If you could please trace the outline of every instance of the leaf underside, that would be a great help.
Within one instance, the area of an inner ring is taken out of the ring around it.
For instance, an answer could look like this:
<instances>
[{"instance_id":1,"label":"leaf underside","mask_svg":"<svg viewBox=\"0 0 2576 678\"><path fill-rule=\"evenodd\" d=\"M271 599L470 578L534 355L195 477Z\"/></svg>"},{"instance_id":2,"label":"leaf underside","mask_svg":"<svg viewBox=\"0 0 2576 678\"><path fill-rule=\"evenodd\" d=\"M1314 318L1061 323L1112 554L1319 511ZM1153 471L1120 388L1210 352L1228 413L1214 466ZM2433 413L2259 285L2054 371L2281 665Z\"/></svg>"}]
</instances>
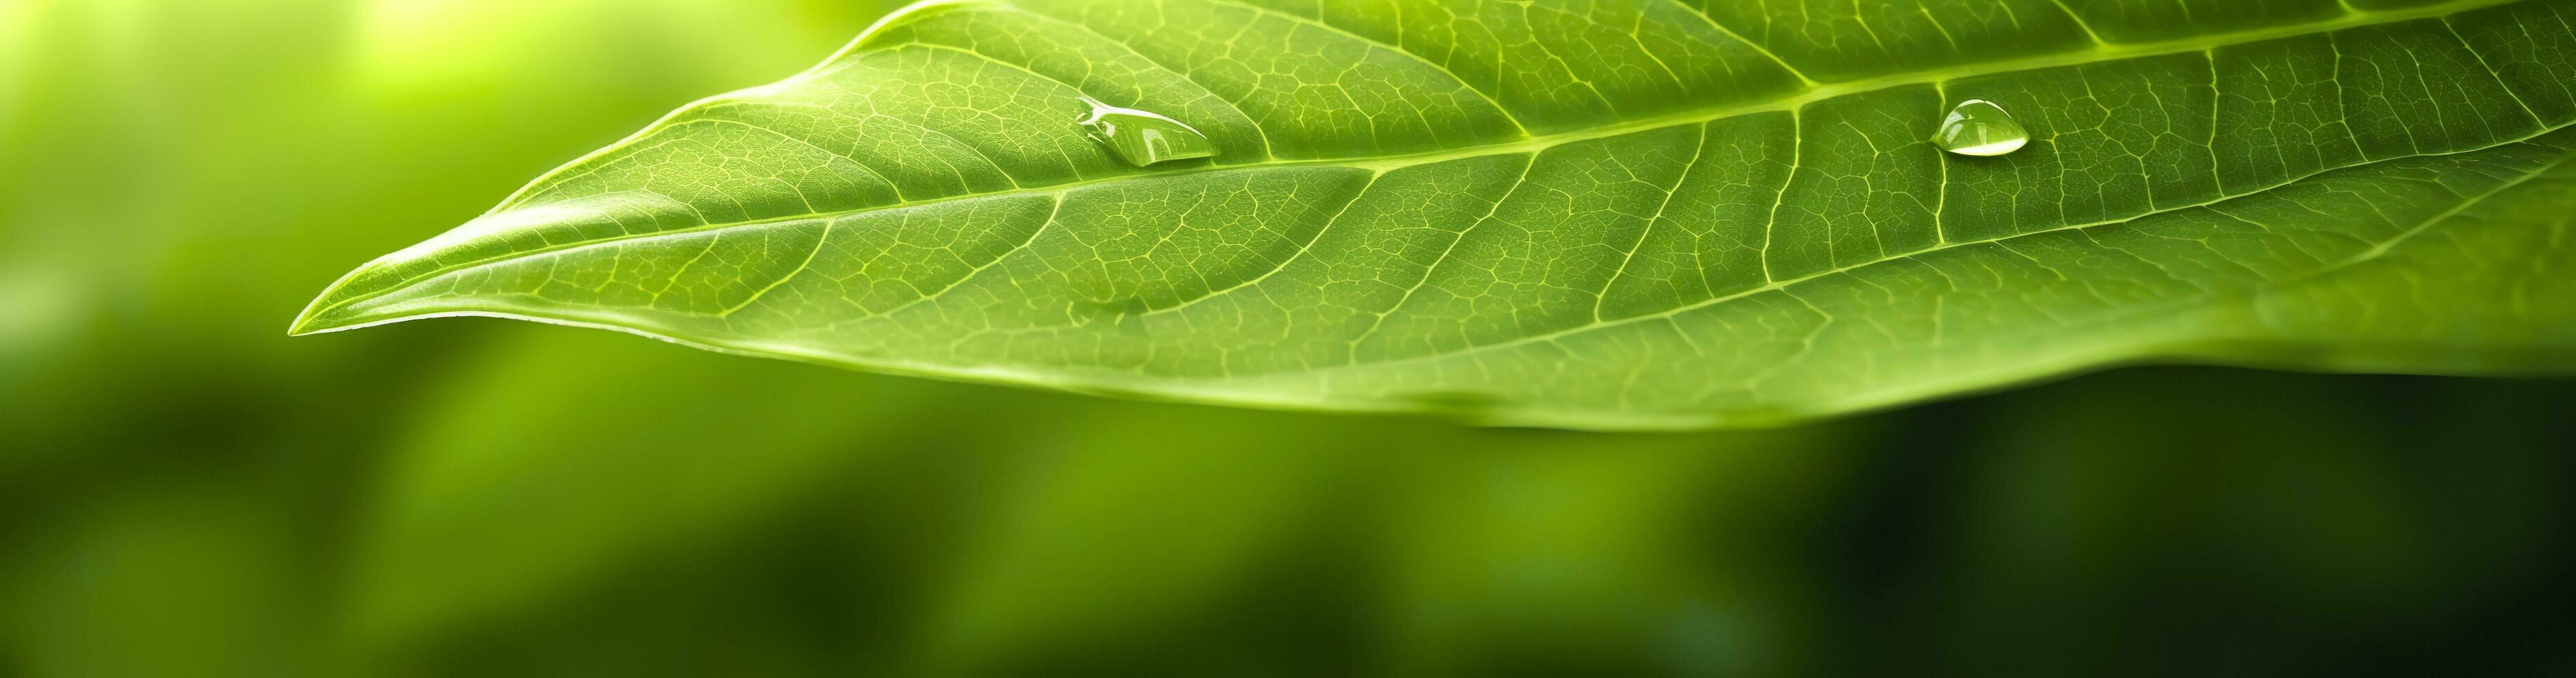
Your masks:
<instances>
[{"instance_id":1,"label":"leaf underside","mask_svg":"<svg viewBox=\"0 0 2576 678\"><path fill-rule=\"evenodd\" d=\"M925 3L891 15L825 64L783 82L696 102L628 139L553 172L464 227L358 268L318 298L293 328L307 334L431 316L489 315L619 329L719 350L884 371L1277 408L1456 411L1496 423L1621 429L1766 424L1914 400L2120 362L2178 360L2324 369L2486 374L2557 373L2576 368L2576 165L2576 1L2240 0L1556 0L995 0ZM1082 135L1088 99L1165 114L1209 133L1217 158L1135 168ZM2000 158L1948 157L1928 142L1949 104L1974 97L2004 105L2033 133L2028 147Z\"/></svg>"}]
</instances>

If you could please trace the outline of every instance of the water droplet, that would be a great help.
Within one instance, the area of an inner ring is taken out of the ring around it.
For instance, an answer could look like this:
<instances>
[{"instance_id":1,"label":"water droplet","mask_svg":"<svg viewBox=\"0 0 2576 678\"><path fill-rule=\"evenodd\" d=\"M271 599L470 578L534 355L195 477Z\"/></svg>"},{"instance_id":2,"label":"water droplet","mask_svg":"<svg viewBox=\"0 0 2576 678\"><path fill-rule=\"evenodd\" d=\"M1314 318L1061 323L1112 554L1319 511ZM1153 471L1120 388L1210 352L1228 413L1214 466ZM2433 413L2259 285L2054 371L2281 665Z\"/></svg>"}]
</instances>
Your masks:
<instances>
[{"instance_id":1,"label":"water droplet","mask_svg":"<svg viewBox=\"0 0 2576 678\"><path fill-rule=\"evenodd\" d=\"M2011 153L2023 147L2030 138L2027 130L1998 105L1984 100L1970 99L1960 103L1949 112L1936 133L1935 142L1942 149L1955 154L1970 156L1998 156Z\"/></svg>"},{"instance_id":2,"label":"water droplet","mask_svg":"<svg viewBox=\"0 0 2576 678\"><path fill-rule=\"evenodd\" d=\"M1093 111L1080 122L1089 137L1105 145L1126 162L1139 167L1170 161L1212 157L1216 152L1209 138L1189 125L1166 116L1148 111L1113 106L1094 100L1087 100Z\"/></svg>"}]
</instances>

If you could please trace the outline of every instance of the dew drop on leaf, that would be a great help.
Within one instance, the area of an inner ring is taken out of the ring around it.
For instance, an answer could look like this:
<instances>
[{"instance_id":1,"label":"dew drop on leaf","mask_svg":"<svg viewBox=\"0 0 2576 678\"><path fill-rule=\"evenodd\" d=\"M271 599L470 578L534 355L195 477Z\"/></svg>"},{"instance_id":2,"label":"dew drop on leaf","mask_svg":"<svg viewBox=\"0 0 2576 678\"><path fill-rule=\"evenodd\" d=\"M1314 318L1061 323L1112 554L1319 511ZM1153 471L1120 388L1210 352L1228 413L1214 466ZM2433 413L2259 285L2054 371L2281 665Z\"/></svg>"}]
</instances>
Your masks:
<instances>
[{"instance_id":1,"label":"dew drop on leaf","mask_svg":"<svg viewBox=\"0 0 2576 678\"><path fill-rule=\"evenodd\" d=\"M2008 113L1996 104L1981 99L1970 99L1960 103L1949 112L1936 132L1935 142L1940 148L1954 154L1970 156L1998 156L2011 153L2023 147L2029 139L2028 131Z\"/></svg>"},{"instance_id":2,"label":"dew drop on leaf","mask_svg":"<svg viewBox=\"0 0 2576 678\"><path fill-rule=\"evenodd\" d=\"M1216 153L1212 142L1202 133L1185 123L1150 111L1118 107L1091 100L1091 113L1079 123L1085 128L1087 136L1104 145L1126 162L1139 167L1170 161L1211 157Z\"/></svg>"}]
</instances>

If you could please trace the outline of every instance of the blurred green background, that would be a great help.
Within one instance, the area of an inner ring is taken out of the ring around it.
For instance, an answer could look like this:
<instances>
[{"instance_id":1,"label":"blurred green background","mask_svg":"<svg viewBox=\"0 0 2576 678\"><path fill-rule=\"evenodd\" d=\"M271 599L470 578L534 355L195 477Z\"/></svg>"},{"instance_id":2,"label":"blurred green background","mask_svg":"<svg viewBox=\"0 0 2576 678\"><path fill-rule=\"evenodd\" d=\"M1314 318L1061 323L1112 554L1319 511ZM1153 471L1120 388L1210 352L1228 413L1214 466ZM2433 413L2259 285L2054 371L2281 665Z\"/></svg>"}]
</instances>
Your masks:
<instances>
[{"instance_id":1,"label":"blurred green background","mask_svg":"<svg viewBox=\"0 0 2576 678\"><path fill-rule=\"evenodd\" d=\"M2576 483L2576 382L2311 375L2169 367L2127 369L2016 391L1785 430L1628 436L1466 428L1435 420L1278 414L947 384L708 354L621 335L492 320L434 321L290 341L283 328L308 298L347 268L460 223L551 166L614 140L692 98L776 79L817 61L893 4L860 0L0 0L0 676L1514 675L2576 673L2569 488Z\"/></svg>"}]
</instances>

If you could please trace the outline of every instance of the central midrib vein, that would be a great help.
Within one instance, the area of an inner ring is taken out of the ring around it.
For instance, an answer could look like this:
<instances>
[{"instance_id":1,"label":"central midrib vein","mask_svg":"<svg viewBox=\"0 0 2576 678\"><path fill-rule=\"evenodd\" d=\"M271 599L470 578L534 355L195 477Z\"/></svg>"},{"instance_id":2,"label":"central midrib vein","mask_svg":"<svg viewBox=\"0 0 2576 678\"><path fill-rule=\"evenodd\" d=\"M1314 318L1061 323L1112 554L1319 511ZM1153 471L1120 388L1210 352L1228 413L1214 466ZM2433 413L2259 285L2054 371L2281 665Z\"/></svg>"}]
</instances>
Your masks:
<instances>
[{"instance_id":1,"label":"central midrib vein","mask_svg":"<svg viewBox=\"0 0 2576 678\"><path fill-rule=\"evenodd\" d=\"M1364 169L1376 172L1491 155L1534 153L1563 145L1758 113L1791 110L1840 96L2003 73L2213 50L2229 46L2449 15L2532 0L2457 0L2436 5L2387 12L2358 12L2325 21L2126 46L2097 46L2069 52L1819 85L1779 99L1698 110L1492 144L1384 157L1276 161L1238 165L1220 165L1146 174L1131 174L1014 190L965 194L887 205L714 224L593 239L512 252L436 269L316 309L309 315L318 316L396 291L415 283L506 260L623 242L815 219L834 219L857 214L926 208L952 202L1029 195L1060 195L1091 186L1141 179L1241 170L1307 167ZM588 157L603 158L649 135L640 134ZM667 119L654 127L684 122Z\"/></svg>"}]
</instances>

